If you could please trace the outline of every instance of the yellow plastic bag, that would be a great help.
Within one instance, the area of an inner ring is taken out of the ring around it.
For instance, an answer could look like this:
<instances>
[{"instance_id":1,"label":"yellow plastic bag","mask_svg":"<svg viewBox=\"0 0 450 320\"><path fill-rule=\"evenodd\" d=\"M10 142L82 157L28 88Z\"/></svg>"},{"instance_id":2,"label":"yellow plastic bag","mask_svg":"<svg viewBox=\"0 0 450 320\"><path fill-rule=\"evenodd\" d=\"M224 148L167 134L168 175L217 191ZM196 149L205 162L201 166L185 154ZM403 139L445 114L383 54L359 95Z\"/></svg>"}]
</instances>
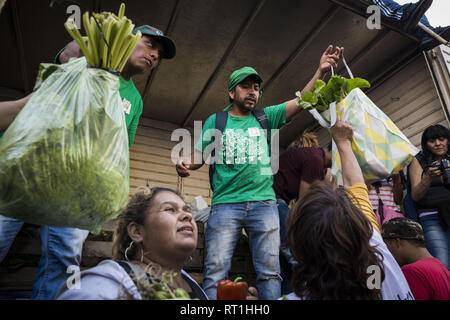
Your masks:
<instances>
[{"instance_id":1,"label":"yellow plastic bag","mask_svg":"<svg viewBox=\"0 0 450 320\"><path fill-rule=\"evenodd\" d=\"M362 170L364 178L368 183L387 177L392 174L398 172L412 161L412 157L419 151L386 115L358 88L351 91L346 98L336 104L330 105L330 109L321 113L313 112L313 116L318 120L321 125L327 128L334 125L335 113L352 126L354 133L352 144L352 149ZM332 166L331 173L337 179L337 183L342 185L342 169L341 162L337 148L333 140L332 157Z\"/></svg>"}]
</instances>

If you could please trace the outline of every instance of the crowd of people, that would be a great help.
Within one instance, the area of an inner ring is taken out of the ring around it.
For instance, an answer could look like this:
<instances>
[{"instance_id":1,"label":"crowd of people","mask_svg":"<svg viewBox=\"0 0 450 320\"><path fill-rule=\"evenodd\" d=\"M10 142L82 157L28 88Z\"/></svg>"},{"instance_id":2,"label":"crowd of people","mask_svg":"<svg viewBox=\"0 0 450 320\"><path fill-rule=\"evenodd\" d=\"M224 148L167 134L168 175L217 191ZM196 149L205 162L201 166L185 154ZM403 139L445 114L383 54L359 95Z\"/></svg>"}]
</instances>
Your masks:
<instances>
[{"instance_id":1,"label":"crowd of people","mask_svg":"<svg viewBox=\"0 0 450 320\"><path fill-rule=\"evenodd\" d=\"M205 164L210 144L214 141L213 129L220 129L223 148L216 149L211 167L212 208L205 229L206 252L202 287L182 269L197 247L197 227L189 206L176 191L164 188L144 189L134 195L118 218L114 235L113 258L81 273L81 287L73 290L66 282L68 265L80 265L82 246L88 234L86 230L41 226L42 255L33 289L33 299L143 299L147 296L146 287L136 278L164 279L164 275L172 274L173 285L184 290L192 298L203 300L217 299L217 282L227 278L234 250L243 228L248 235L256 277L256 286L248 289L247 299L276 300L284 296L288 299L399 299L450 299L450 159L449 152L450 130L440 125L432 125L424 131L421 144L423 150L414 157L403 178L401 172L374 183L366 183L351 146L354 130L340 117L330 130L342 163L343 186L337 186L330 178L331 145L320 147L316 137L310 133L304 134L279 156L279 169L275 176L271 174L270 130L280 129L302 110L294 97L280 104L257 111L256 106L261 95L262 78L254 68L244 67L233 72L228 80L229 106L206 119L201 136L190 159L181 159L176 166L177 175L185 178ZM129 143L132 147L143 104L132 78L156 68L162 58L172 59L176 52L174 42L154 27L142 26L133 31L141 31L143 35L120 77L120 95L123 100ZM301 92L302 96L340 62L345 48L330 45L320 57L316 72ZM0 216L0 261L4 259L23 222ZM20 100L0 103L0 131L5 131L33 94ZM56 56L55 63L63 63L82 55L78 46L72 41ZM381 220L377 218L381 209L396 212L399 217ZM419 1L420 9L414 9L415 19L431 1ZM410 20L411 6L402 8ZM373 1L381 6L393 1ZM374 283L370 282L371 270L375 272Z\"/></svg>"}]
</instances>

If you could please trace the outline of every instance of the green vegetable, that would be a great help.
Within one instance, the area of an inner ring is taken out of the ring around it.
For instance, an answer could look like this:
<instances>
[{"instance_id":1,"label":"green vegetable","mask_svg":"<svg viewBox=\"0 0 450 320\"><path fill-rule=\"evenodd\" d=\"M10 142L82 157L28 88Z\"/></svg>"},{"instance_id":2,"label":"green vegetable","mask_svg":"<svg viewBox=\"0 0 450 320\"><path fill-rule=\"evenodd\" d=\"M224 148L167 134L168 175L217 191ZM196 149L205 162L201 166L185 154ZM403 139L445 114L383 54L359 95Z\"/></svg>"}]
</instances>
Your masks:
<instances>
[{"instance_id":1,"label":"green vegetable","mask_svg":"<svg viewBox=\"0 0 450 320\"><path fill-rule=\"evenodd\" d=\"M174 290L175 296L178 298L190 299L190 297L188 293L183 289L182 288L178 288Z\"/></svg>"},{"instance_id":2,"label":"green vegetable","mask_svg":"<svg viewBox=\"0 0 450 320\"><path fill-rule=\"evenodd\" d=\"M329 105L334 102L339 102L345 98L354 88L367 88L371 87L369 82L361 78L347 79L334 74L329 80L327 84L321 80L317 80L314 85L312 91L307 91L302 98L299 92L297 92L298 102L299 106L307 110L316 109L319 111L324 111L329 109Z\"/></svg>"},{"instance_id":3,"label":"green vegetable","mask_svg":"<svg viewBox=\"0 0 450 320\"><path fill-rule=\"evenodd\" d=\"M62 65L41 65L35 92L27 104L9 127L0 141L0 214L34 224L85 229L95 233L100 232L102 225L116 217L127 204L129 192L129 151L126 127L119 91L119 78L103 70L87 68L85 58L79 58Z\"/></svg>"},{"instance_id":4,"label":"green vegetable","mask_svg":"<svg viewBox=\"0 0 450 320\"><path fill-rule=\"evenodd\" d=\"M136 35L131 34L134 26L131 20L124 16L126 4L122 3L117 16L109 12L95 13L90 17L87 11L83 16L83 23L86 34L88 38L88 45L84 42L80 33L73 19L69 18L65 24L65 28L80 47L89 65L100 68L104 68L114 70L121 72L142 35L139 30Z\"/></svg>"},{"instance_id":5,"label":"green vegetable","mask_svg":"<svg viewBox=\"0 0 450 320\"><path fill-rule=\"evenodd\" d=\"M172 298L169 292L162 291L159 291L155 292L155 300L167 300L171 298Z\"/></svg>"},{"instance_id":6,"label":"green vegetable","mask_svg":"<svg viewBox=\"0 0 450 320\"><path fill-rule=\"evenodd\" d=\"M159 291L163 290L163 286L162 285L158 283L154 283L152 286L154 290Z\"/></svg>"},{"instance_id":7,"label":"green vegetable","mask_svg":"<svg viewBox=\"0 0 450 320\"><path fill-rule=\"evenodd\" d=\"M182 288L175 288L173 282L174 284L174 279L177 275L177 273L170 273L164 272L160 277L156 277L155 275L147 273L146 276L140 277L134 277L134 281L142 298L146 300L192 300L187 292Z\"/></svg>"}]
</instances>

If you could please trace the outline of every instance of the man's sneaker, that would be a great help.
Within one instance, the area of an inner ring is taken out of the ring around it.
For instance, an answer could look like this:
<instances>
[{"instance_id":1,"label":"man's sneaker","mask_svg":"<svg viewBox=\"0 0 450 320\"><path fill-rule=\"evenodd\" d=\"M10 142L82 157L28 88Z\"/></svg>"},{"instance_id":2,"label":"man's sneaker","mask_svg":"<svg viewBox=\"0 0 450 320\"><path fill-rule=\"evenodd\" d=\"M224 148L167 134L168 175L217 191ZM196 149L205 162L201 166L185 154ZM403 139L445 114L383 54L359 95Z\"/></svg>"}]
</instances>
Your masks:
<instances>
[{"instance_id":1,"label":"man's sneaker","mask_svg":"<svg viewBox=\"0 0 450 320\"><path fill-rule=\"evenodd\" d=\"M409 32L413 31L415 27L417 27L419 21L431 5L434 0L421 0L416 3L409 3L402 6L403 13L401 18L400 23L405 31Z\"/></svg>"},{"instance_id":2,"label":"man's sneaker","mask_svg":"<svg viewBox=\"0 0 450 320\"><path fill-rule=\"evenodd\" d=\"M427 33L420 39L420 44L419 46L421 50L426 51L427 51L441 44L439 41ZM432 30L447 41L450 41L450 26L445 26L447 27L439 27L432 29Z\"/></svg>"}]
</instances>

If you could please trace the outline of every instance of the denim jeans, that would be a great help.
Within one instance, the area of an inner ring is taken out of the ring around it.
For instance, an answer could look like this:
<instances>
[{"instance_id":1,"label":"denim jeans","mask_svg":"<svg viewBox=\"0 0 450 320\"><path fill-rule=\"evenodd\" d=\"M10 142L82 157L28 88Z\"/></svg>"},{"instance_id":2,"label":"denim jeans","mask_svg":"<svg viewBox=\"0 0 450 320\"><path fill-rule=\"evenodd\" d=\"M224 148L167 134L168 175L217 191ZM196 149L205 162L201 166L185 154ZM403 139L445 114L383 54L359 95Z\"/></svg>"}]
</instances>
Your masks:
<instances>
[{"instance_id":1,"label":"denim jeans","mask_svg":"<svg viewBox=\"0 0 450 320\"><path fill-rule=\"evenodd\" d=\"M437 214L433 214L418 218L422 226L424 233L427 248L431 255L439 260L450 270L450 228L444 228L440 222L439 218Z\"/></svg>"},{"instance_id":2,"label":"denim jeans","mask_svg":"<svg viewBox=\"0 0 450 320\"><path fill-rule=\"evenodd\" d=\"M280 253L281 251L280 260L280 266L281 272L282 282L281 286L282 294L287 294L292 292L290 284L293 268L297 263L292 254L286 243L287 237L286 220L290 209L286 203L283 199L277 199L278 210L279 214L280 224Z\"/></svg>"},{"instance_id":3,"label":"denim jeans","mask_svg":"<svg viewBox=\"0 0 450 320\"><path fill-rule=\"evenodd\" d=\"M281 283L279 257L280 240L279 233L279 217L276 202L272 200L265 201L245 202L213 205L205 230L205 241L206 251L203 287L209 299L216 299L218 281L226 279L231 266L233 253L240 236L243 227L248 234L253 263L257 275L256 284L260 300L273 300L281 297Z\"/></svg>"},{"instance_id":4,"label":"denim jeans","mask_svg":"<svg viewBox=\"0 0 450 320\"><path fill-rule=\"evenodd\" d=\"M31 299L42 300L50 300L54 298L59 288L68 277L73 274L67 272L68 266L73 265L79 266L81 261L82 248L83 244L89 233L89 231L72 228L63 228L44 226L40 226L42 245L41 250L42 252L36 276L33 285L33 291ZM0 215L0 263L5 258L16 236L23 225L22 221Z\"/></svg>"},{"instance_id":5,"label":"denim jeans","mask_svg":"<svg viewBox=\"0 0 450 320\"><path fill-rule=\"evenodd\" d=\"M289 210L289 208L285 201L281 199L277 199L277 204L279 213L280 225L280 246L282 247L286 245L287 232L286 225L286 221Z\"/></svg>"}]
</instances>

